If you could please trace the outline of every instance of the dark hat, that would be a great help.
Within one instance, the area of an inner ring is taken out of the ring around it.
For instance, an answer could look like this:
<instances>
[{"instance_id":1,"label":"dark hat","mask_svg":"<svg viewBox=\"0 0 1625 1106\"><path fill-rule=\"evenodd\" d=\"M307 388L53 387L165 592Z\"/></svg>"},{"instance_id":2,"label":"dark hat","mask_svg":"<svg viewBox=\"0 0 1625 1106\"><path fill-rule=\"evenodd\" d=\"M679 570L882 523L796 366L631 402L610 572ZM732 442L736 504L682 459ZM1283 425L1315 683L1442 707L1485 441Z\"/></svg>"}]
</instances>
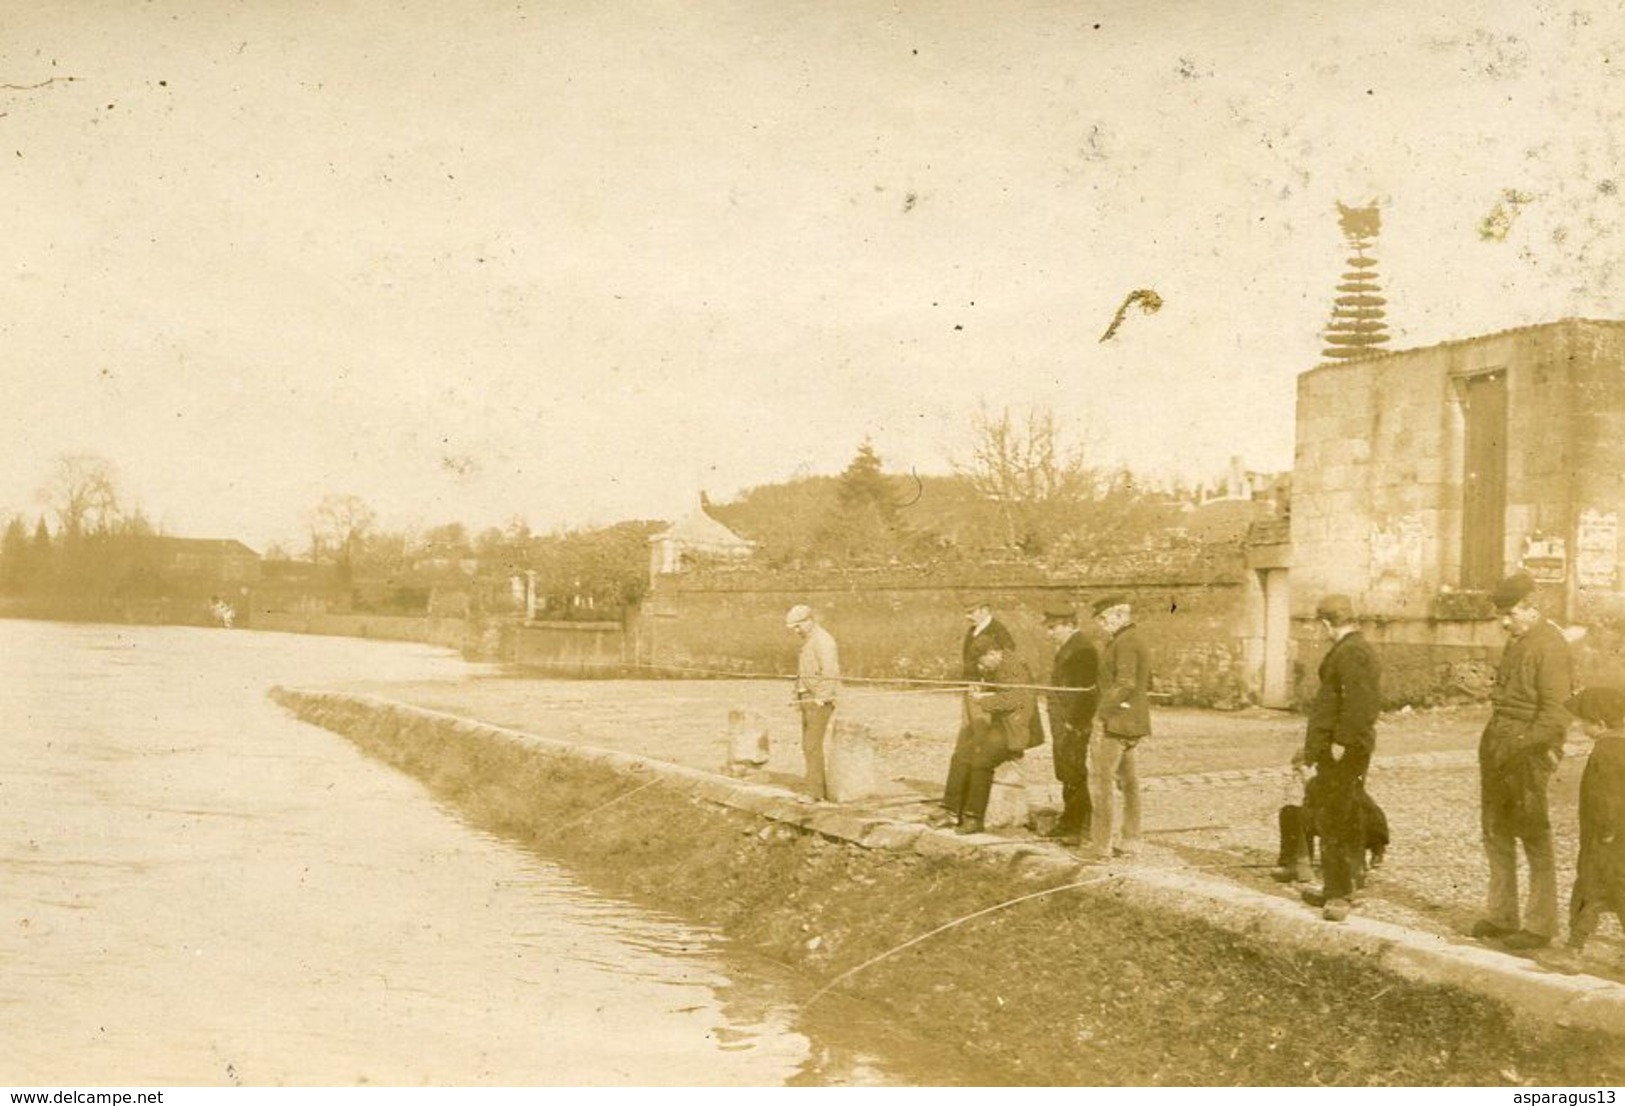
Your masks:
<instances>
[{"instance_id":1,"label":"dark hat","mask_svg":"<svg viewBox=\"0 0 1625 1106\"><path fill-rule=\"evenodd\" d=\"M1105 611L1114 607L1129 605L1130 601L1127 595L1115 594L1098 599L1092 606L1093 615L1098 616Z\"/></svg>"},{"instance_id":2,"label":"dark hat","mask_svg":"<svg viewBox=\"0 0 1625 1106\"><path fill-rule=\"evenodd\" d=\"M1335 626L1343 626L1351 624L1357 620L1352 602L1348 596L1340 594L1331 594L1323 597L1316 606L1315 617L1330 623Z\"/></svg>"},{"instance_id":3,"label":"dark hat","mask_svg":"<svg viewBox=\"0 0 1625 1106\"><path fill-rule=\"evenodd\" d=\"M1075 610L1069 606L1057 604L1046 607L1042 613L1042 619L1046 626L1056 624L1075 624L1077 620Z\"/></svg>"},{"instance_id":4,"label":"dark hat","mask_svg":"<svg viewBox=\"0 0 1625 1106\"><path fill-rule=\"evenodd\" d=\"M963 605L966 611L982 608L992 609L992 603L984 596L974 596Z\"/></svg>"},{"instance_id":5,"label":"dark hat","mask_svg":"<svg viewBox=\"0 0 1625 1106\"><path fill-rule=\"evenodd\" d=\"M1504 579L1497 585L1491 594L1492 603L1499 611L1507 611L1518 605L1537 590L1537 584L1527 572L1519 572Z\"/></svg>"},{"instance_id":6,"label":"dark hat","mask_svg":"<svg viewBox=\"0 0 1625 1106\"><path fill-rule=\"evenodd\" d=\"M1570 713L1584 721L1599 723L1615 729L1625 726L1625 691L1611 686L1585 688L1570 698L1564 705Z\"/></svg>"}]
</instances>

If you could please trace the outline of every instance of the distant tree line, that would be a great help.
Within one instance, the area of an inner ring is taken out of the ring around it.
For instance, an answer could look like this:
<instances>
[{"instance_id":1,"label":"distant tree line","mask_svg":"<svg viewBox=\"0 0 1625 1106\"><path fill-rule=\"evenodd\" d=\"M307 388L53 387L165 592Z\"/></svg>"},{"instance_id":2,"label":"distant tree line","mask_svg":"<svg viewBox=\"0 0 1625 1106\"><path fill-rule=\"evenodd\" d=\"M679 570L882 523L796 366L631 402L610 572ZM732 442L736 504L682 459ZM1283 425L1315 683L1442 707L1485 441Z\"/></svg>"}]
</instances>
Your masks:
<instances>
[{"instance_id":1,"label":"distant tree line","mask_svg":"<svg viewBox=\"0 0 1625 1106\"><path fill-rule=\"evenodd\" d=\"M707 513L756 545L750 564L770 569L906 566L990 562L1066 566L1180 541L1180 520L1193 498L1179 489L1147 490L1128 471L1091 465L1081 444L1050 409L982 409L972 418L963 450L946 475L888 471L872 443L865 439L839 476L811 475L748 489L727 504L704 503ZM333 608L407 614L426 613L440 596L445 614L460 609L512 611L523 600L515 581L533 585L541 617L612 619L642 598L649 586L649 539L667 523L644 519L537 534L521 519L474 534L460 521L418 529L386 530L369 504L353 494L326 495L308 512L302 550L264 549L258 591L292 597L315 594ZM150 538L158 536L141 511L124 506L112 465L92 455L63 456L40 496L47 510L36 518L10 517L0 544L0 595L159 598L177 587L155 567Z\"/></svg>"},{"instance_id":2,"label":"distant tree line","mask_svg":"<svg viewBox=\"0 0 1625 1106\"><path fill-rule=\"evenodd\" d=\"M70 596L92 598L119 594L151 596L158 585L144 551L155 530L140 509L127 509L120 501L115 473L109 461L92 455L76 454L61 456L41 494L47 509L30 524L22 515L11 516L0 539L0 594L15 596ZM56 530L49 526L47 516L55 518Z\"/></svg>"}]
</instances>

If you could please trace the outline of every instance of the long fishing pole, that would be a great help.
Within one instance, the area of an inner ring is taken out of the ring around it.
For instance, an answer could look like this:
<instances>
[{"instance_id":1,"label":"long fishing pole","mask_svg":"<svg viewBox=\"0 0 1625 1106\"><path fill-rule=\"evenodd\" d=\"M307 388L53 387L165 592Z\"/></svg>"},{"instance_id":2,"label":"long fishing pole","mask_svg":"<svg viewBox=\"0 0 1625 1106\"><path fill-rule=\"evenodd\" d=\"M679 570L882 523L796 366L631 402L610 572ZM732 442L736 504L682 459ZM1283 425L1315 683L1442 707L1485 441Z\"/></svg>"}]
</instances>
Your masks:
<instances>
[{"instance_id":1,"label":"long fishing pole","mask_svg":"<svg viewBox=\"0 0 1625 1106\"><path fill-rule=\"evenodd\" d=\"M884 952L842 973L817 990L807 1001L806 1006L810 1006L829 991L856 974L930 938L973 920L1023 902L1120 878L1118 874L1108 874L1081 881L1031 893L998 903L953 920Z\"/></svg>"}]
</instances>

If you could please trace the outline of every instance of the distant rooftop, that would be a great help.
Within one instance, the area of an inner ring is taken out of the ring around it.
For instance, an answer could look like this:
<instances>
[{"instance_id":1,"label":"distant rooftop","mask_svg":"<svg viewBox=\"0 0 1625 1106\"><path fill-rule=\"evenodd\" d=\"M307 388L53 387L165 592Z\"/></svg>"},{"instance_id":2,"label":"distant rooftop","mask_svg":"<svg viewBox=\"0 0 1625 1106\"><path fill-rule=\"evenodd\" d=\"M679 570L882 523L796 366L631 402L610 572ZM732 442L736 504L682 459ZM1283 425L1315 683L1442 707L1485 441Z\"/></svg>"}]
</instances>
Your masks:
<instances>
[{"instance_id":1,"label":"distant rooftop","mask_svg":"<svg viewBox=\"0 0 1625 1106\"><path fill-rule=\"evenodd\" d=\"M159 548L173 552L184 552L205 553L221 556L229 555L253 557L258 558L259 554L240 541L232 539L193 538L161 536L149 539Z\"/></svg>"}]
</instances>

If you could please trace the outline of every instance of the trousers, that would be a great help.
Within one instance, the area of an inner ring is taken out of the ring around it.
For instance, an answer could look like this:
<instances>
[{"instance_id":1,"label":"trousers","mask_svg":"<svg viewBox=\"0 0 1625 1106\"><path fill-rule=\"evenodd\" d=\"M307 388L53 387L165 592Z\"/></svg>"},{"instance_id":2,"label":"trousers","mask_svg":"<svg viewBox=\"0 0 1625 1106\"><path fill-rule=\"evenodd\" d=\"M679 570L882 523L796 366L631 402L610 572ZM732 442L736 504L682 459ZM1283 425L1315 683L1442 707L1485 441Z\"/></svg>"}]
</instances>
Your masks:
<instances>
[{"instance_id":1,"label":"trousers","mask_svg":"<svg viewBox=\"0 0 1625 1106\"><path fill-rule=\"evenodd\" d=\"M1088 766L1089 733L1063 725L1054 735L1053 755L1055 775L1060 782L1063 808L1056 826L1061 831L1087 833L1092 820L1092 801L1090 793Z\"/></svg>"},{"instance_id":2,"label":"trousers","mask_svg":"<svg viewBox=\"0 0 1625 1106\"><path fill-rule=\"evenodd\" d=\"M1507 930L1522 930L1550 938L1557 930L1557 886L1554 848L1546 808L1544 781L1509 779L1507 775L1485 766L1481 772L1482 797L1481 818L1484 847L1489 868L1486 920ZM1521 920L1517 848L1521 841L1529 870L1528 894Z\"/></svg>"},{"instance_id":3,"label":"trousers","mask_svg":"<svg viewBox=\"0 0 1625 1106\"><path fill-rule=\"evenodd\" d=\"M1091 751L1094 764L1093 781L1093 807L1090 828L1091 845L1102 853L1109 852L1113 841L1115 792L1121 789L1123 802L1121 825L1118 840L1124 844L1137 842L1140 836L1141 820L1140 790L1135 757L1136 738L1123 738L1103 730L1092 740Z\"/></svg>"},{"instance_id":4,"label":"trousers","mask_svg":"<svg viewBox=\"0 0 1625 1106\"><path fill-rule=\"evenodd\" d=\"M1315 819L1321 842L1324 895L1327 900L1350 898L1364 874L1366 845L1365 806L1363 799L1364 778L1370 762L1370 751L1347 746L1341 759L1321 758L1316 769Z\"/></svg>"},{"instance_id":5,"label":"trousers","mask_svg":"<svg viewBox=\"0 0 1625 1106\"><path fill-rule=\"evenodd\" d=\"M802 729L802 748L806 765L805 776L807 793L814 799L822 801L828 799L824 748L826 735L834 710L834 703L820 704L811 700L803 700L800 704Z\"/></svg>"},{"instance_id":6,"label":"trousers","mask_svg":"<svg viewBox=\"0 0 1625 1106\"><path fill-rule=\"evenodd\" d=\"M951 761L943 802L949 810L964 819L985 817L997 766L1014 756L1002 731L977 721L968 721L961 729Z\"/></svg>"}]
</instances>

